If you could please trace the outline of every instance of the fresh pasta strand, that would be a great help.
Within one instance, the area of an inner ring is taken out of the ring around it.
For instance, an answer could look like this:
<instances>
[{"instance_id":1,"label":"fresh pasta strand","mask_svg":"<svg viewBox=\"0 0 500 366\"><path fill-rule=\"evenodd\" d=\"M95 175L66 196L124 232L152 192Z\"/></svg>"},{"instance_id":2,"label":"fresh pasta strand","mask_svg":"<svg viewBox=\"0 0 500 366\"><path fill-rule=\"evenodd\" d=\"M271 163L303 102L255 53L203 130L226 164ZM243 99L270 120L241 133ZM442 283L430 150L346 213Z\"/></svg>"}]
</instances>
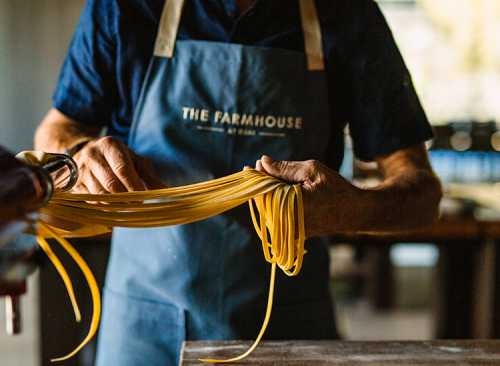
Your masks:
<instances>
[{"instance_id":1,"label":"fresh pasta strand","mask_svg":"<svg viewBox=\"0 0 500 366\"><path fill-rule=\"evenodd\" d=\"M58 258L47 241L42 237L38 237L37 241L39 245L47 256L59 274L65 286L72 305L75 316L75 321L80 322L81 320L81 314L76 298L73 287L72 282L66 270L63 265Z\"/></svg>"},{"instance_id":2,"label":"fresh pasta strand","mask_svg":"<svg viewBox=\"0 0 500 366\"><path fill-rule=\"evenodd\" d=\"M242 360L253 352L264 335L271 317L277 266L288 276L296 276L300 271L303 263L305 234L302 194L300 185L292 185L253 169L245 170L228 176L204 182L178 187L148 191L98 195L57 192L46 206L41 209L38 237L39 243L58 270L65 284L76 314L78 309L69 278L62 265L51 251L45 238L55 239L68 253L83 272L89 286L93 301L93 316L88 334L77 348L64 357L56 358L51 361L61 361L72 357L88 343L97 332L101 309L100 293L93 274L84 260L65 238L94 236L110 232L113 227L141 228L188 224L215 216L245 203L249 204L250 215L257 234L261 240L264 259L271 264L271 271L268 298L264 321L255 341L247 351L239 356L225 360L203 359L199 361L210 363L227 363Z\"/></svg>"},{"instance_id":3,"label":"fresh pasta strand","mask_svg":"<svg viewBox=\"0 0 500 366\"><path fill-rule=\"evenodd\" d=\"M85 261L74 247L66 240L55 233L49 226L39 222L41 232L45 233L56 240L72 258L82 271L88 284L91 293L93 305L93 314L89 331L87 335L81 343L72 351L68 354L64 356L52 359L51 362L58 362L68 360L78 353L87 343L91 341L94 336L97 332L101 313L101 301L99 289L95 277ZM38 240L43 242L43 237Z\"/></svg>"},{"instance_id":4,"label":"fresh pasta strand","mask_svg":"<svg viewBox=\"0 0 500 366\"><path fill-rule=\"evenodd\" d=\"M275 285L276 263L271 264L271 273L269 291L266 311L264 321L258 335L256 339L250 347L246 352L236 357L228 359L199 359L199 361L207 363L227 363L236 362L241 360L245 358L253 352L260 342L267 328L269 321L271 317L274 295Z\"/></svg>"}]
</instances>

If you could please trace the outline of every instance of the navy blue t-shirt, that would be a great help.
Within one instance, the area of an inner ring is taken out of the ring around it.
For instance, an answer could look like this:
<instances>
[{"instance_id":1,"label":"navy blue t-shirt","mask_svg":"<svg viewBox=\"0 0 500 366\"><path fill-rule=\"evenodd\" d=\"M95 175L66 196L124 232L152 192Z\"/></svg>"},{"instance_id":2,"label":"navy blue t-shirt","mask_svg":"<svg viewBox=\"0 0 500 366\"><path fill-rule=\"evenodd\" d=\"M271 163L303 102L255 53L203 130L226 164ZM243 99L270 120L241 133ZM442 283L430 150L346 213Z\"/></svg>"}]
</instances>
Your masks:
<instances>
[{"instance_id":1,"label":"navy blue t-shirt","mask_svg":"<svg viewBox=\"0 0 500 366\"><path fill-rule=\"evenodd\" d=\"M338 166L343 153L342 132L348 122L356 156L366 161L419 143L432 138L432 131L414 89L410 76L388 26L377 4L372 0L316 0L320 16L328 81L328 89L333 130L331 154L335 156L332 165ZM82 123L97 126L107 126L110 133L126 140L145 76L152 54L164 0L87 0L63 67L53 100L56 108L66 115ZM179 39L205 40L304 51L304 45L298 0L258 0L250 11L240 16L235 0L187 0L182 17Z\"/></svg>"}]
</instances>

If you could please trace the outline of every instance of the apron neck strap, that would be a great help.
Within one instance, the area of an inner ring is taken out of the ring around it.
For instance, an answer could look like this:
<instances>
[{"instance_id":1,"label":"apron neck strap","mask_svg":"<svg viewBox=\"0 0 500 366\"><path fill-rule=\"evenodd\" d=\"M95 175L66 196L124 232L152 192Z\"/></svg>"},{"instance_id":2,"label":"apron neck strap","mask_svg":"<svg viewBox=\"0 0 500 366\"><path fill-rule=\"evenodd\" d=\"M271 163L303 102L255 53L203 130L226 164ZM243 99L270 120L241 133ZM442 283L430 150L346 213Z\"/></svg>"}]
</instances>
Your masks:
<instances>
[{"instance_id":1,"label":"apron neck strap","mask_svg":"<svg viewBox=\"0 0 500 366\"><path fill-rule=\"evenodd\" d=\"M172 58L173 56L177 34L181 18L183 7L186 0L165 0L165 4L162 13L154 50L154 56Z\"/></svg>"},{"instance_id":2,"label":"apron neck strap","mask_svg":"<svg viewBox=\"0 0 500 366\"><path fill-rule=\"evenodd\" d=\"M315 3L315 0L299 0L306 55L309 70L314 71L324 70L325 68L322 40L322 36L319 19ZM154 55L160 57L173 58L176 39L185 0L166 0L162 13L154 50Z\"/></svg>"},{"instance_id":3,"label":"apron neck strap","mask_svg":"<svg viewBox=\"0 0 500 366\"><path fill-rule=\"evenodd\" d=\"M321 30L320 23L315 2L315 0L300 0L300 6L305 48L305 52L307 56L308 66L308 70L313 71L321 71L325 69Z\"/></svg>"}]
</instances>

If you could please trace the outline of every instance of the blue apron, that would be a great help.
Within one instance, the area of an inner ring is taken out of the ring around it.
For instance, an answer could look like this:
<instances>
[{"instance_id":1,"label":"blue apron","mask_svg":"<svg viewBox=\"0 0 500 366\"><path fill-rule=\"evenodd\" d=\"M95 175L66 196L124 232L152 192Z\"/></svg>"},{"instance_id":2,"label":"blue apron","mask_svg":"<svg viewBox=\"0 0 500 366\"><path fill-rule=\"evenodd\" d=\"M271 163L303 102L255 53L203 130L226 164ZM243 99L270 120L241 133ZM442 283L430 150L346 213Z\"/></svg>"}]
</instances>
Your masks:
<instances>
[{"instance_id":1,"label":"blue apron","mask_svg":"<svg viewBox=\"0 0 500 366\"><path fill-rule=\"evenodd\" d=\"M300 0L307 53L204 41L175 41L182 5L182 0L167 0L162 18L155 52L147 74L129 138L129 146L139 154L152 159L166 184L174 186L209 180L239 171L246 165L252 165L264 153L276 159L290 160L325 159L331 133L327 96L326 76L322 59L321 39L315 6L313 0ZM181 344L185 340L255 339L263 320L271 267L264 260L258 239L251 224L248 207L244 206L210 219L193 224L153 229L116 229L113 234L112 248L104 296L104 308L99 337L97 365L174 365L178 363ZM329 293L329 260L326 246L318 239L307 241L307 253L302 271L298 277L289 278L280 273L278 277L272 318L266 335L267 339L330 339L336 337L332 304Z\"/></svg>"}]
</instances>

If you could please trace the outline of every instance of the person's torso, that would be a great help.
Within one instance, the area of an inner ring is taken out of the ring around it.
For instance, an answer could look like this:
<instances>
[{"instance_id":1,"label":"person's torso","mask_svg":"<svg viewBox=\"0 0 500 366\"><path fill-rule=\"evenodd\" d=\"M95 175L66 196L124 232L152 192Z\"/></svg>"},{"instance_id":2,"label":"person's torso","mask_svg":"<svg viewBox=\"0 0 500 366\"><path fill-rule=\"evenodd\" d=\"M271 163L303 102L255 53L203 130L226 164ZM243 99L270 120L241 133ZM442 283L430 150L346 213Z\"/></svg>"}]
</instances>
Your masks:
<instances>
[{"instance_id":1,"label":"person's torso","mask_svg":"<svg viewBox=\"0 0 500 366\"><path fill-rule=\"evenodd\" d=\"M235 12L235 0L187 0L182 17L178 36L179 40L196 40L229 43L304 52L304 43L298 1L282 0L258 1L254 7L242 15ZM140 0L117 2L114 21L116 33L113 38L115 44L116 60L115 71L116 89L113 93L113 109L108 133L127 140L135 109L151 57L164 0ZM337 2L332 6L329 1L320 0L316 2L322 25L323 41L331 109L330 114L332 130L337 140L330 155L332 160L326 162L334 169L338 168L342 159L343 149L342 131L346 123L343 109L346 105L341 97L340 75L343 71L341 66L347 44L354 35L351 29L343 26L344 22L355 14L357 6L348 4L345 0Z\"/></svg>"},{"instance_id":2,"label":"person's torso","mask_svg":"<svg viewBox=\"0 0 500 366\"><path fill-rule=\"evenodd\" d=\"M184 185L233 173L252 163L264 153L283 160L328 159L332 146L338 149L337 134L331 124L326 74L324 69L310 69L309 59L304 52L282 48L186 39L187 26L181 24L173 58L156 57L152 60L136 110L133 126L129 134L128 143L137 153L152 159L165 182L172 186ZM265 300L269 268L263 257L246 207L241 207L222 215L189 225L145 230L115 230L113 250L107 286L116 291L175 304L194 314L192 322L196 324L196 313L200 316L199 329L204 329L208 320L218 319L219 324L235 324L245 308L259 307ZM293 280L280 275L277 293L278 305L289 307L314 303L328 304L328 256L322 241L312 240L307 243L308 253L301 275ZM288 39L293 39L295 32L303 43L299 16L299 25L291 30ZM341 153L333 156L341 160Z\"/></svg>"}]
</instances>

